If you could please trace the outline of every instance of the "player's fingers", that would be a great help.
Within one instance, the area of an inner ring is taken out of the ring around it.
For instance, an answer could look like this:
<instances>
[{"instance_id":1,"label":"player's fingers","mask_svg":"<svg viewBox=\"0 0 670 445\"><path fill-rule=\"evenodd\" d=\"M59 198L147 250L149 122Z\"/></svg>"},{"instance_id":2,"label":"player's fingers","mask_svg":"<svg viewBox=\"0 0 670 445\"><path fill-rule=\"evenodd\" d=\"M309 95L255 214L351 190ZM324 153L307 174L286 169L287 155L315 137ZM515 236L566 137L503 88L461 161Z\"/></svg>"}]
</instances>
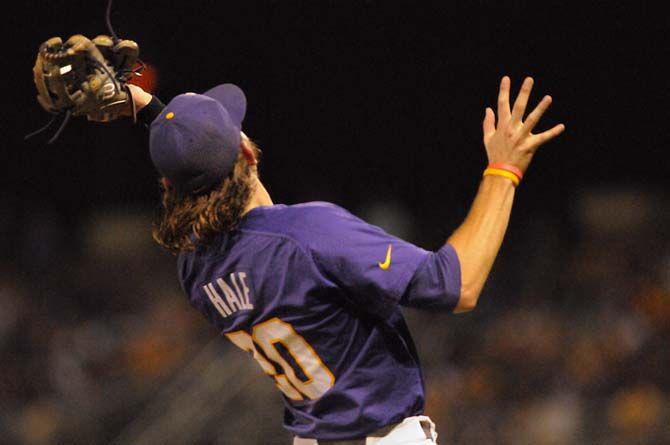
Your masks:
<instances>
[{"instance_id":1,"label":"player's fingers","mask_svg":"<svg viewBox=\"0 0 670 445\"><path fill-rule=\"evenodd\" d=\"M497 114L499 121L506 121L510 117L511 113L510 111L509 96L511 80L508 76L504 76L501 80L500 85L498 99L497 110Z\"/></svg>"},{"instance_id":2,"label":"player's fingers","mask_svg":"<svg viewBox=\"0 0 670 445\"><path fill-rule=\"evenodd\" d=\"M485 111L485 117L483 121L483 134L485 139L487 138L495 132L495 116L493 110L488 106Z\"/></svg>"},{"instance_id":3,"label":"player's fingers","mask_svg":"<svg viewBox=\"0 0 670 445\"><path fill-rule=\"evenodd\" d=\"M526 77L522 85L519 93L513 107L512 114L512 120L515 122L521 122L526 108L532 87L534 82L531 77Z\"/></svg>"},{"instance_id":4,"label":"player's fingers","mask_svg":"<svg viewBox=\"0 0 670 445\"><path fill-rule=\"evenodd\" d=\"M552 101L551 97L547 95L540 102L535 108L527 117L523 125L524 131L527 133L531 133L545 112L549 107Z\"/></svg>"},{"instance_id":5,"label":"player's fingers","mask_svg":"<svg viewBox=\"0 0 670 445\"><path fill-rule=\"evenodd\" d=\"M532 138L535 139L534 144L536 147L541 145L556 137L562 133L565 129L565 124L558 124L552 128L536 135Z\"/></svg>"}]
</instances>

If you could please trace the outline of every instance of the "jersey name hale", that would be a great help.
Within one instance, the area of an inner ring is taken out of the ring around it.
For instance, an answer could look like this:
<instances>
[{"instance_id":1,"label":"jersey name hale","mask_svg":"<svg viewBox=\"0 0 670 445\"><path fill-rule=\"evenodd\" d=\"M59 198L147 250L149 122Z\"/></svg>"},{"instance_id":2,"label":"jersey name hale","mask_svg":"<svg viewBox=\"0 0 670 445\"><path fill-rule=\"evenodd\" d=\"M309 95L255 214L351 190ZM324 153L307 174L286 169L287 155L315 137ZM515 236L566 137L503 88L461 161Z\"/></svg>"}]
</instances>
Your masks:
<instances>
[{"instance_id":1,"label":"jersey name hale","mask_svg":"<svg viewBox=\"0 0 670 445\"><path fill-rule=\"evenodd\" d=\"M221 316L225 318L238 311L243 310L252 310L254 307L250 300L250 291L246 283L246 272L234 272L228 275L229 284L221 277L217 278L215 282L210 282L204 285L203 289L214 307L217 309Z\"/></svg>"},{"instance_id":2,"label":"jersey name hale","mask_svg":"<svg viewBox=\"0 0 670 445\"><path fill-rule=\"evenodd\" d=\"M285 403L284 426L297 436L336 440L363 436L383 426L423 412L424 402L423 380L416 352L399 307L403 294L416 270L430 253L362 221L340 207L326 203L310 203L292 206L278 205L255 208L246 214L235 231L220 235L213 245L179 255L178 265L180 281L192 305L200 311L235 345L250 354L283 394Z\"/></svg>"}]
</instances>

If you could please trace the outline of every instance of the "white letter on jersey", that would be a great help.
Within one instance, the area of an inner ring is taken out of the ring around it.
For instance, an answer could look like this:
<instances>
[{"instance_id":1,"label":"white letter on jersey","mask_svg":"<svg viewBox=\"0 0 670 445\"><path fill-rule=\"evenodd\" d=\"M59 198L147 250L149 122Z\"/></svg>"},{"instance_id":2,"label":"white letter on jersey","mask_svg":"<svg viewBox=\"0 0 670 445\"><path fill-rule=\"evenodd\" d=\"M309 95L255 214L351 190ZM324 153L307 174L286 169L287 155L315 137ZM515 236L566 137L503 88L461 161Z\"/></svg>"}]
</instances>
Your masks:
<instances>
[{"instance_id":1,"label":"white letter on jersey","mask_svg":"<svg viewBox=\"0 0 670 445\"><path fill-rule=\"evenodd\" d=\"M211 283L209 283L203 287L208 297L214 306L218 311L224 318L231 314L232 312L218 294Z\"/></svg>"},{"instance_id":2,"label":"white letter on jersey","mask_svg":"<svg viewBox=\"0 0 670 445\"><path fill-rule=\"evenodd\" d=\"M216 289L213 282L206 284L203 288L211 302L224 318L236 312L243 310L250 310L254 309L251 299L252 296L246 280L248 276L245 272L234 272L229 275L229 279L232 284L232 288L222 277L215 280L219 290ZM242 288L238 283L238 278Z\"/></svg>"},{"instance_id":3,"label":"white letter on jersey","mask_svg":"<svg viewBox=\"0 0 670 445\"><path fill-rule=\"evenodd\" d=\"M231 288L222 278L218 278L216 281L219 286L224 293L225 297L233 311L237 311L243 309L243 305L242 304L235 293Z\"/></svg>"},{"instance_id":4,"label":"white letter on jersey","mask_svg":"<svg viewBox=\"0 0 670 445\"><path fill-rule=\"evenodd\" d=\"M249 293L250 291L246 283L245 279L247 275L243 272L238 272L239 279L243 289L243 293L242 297L245 308L250 310L254 308L250 301ZM233 281L233 284L235 284L235 281Z\"/></svg>"}]
</instances>

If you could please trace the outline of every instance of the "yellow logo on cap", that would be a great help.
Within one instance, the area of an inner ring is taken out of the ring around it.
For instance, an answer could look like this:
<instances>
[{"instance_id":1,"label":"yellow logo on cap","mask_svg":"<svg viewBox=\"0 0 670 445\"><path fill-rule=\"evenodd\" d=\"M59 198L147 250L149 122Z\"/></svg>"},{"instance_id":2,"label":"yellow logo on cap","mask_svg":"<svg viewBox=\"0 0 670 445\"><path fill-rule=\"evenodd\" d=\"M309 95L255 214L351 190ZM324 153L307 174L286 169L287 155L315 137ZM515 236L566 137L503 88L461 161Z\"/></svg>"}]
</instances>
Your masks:
<instances>
[{"instance_id":1,"label":"yellow logo on cap","mask_svg":"<svg viewBox=\"0 0 670 445\"><path fill-rule=\"evenodd\" d=\"M165 117L167 120L171 120L174 116L174 113L172 112L168 112Z\"/></svg>"}]
</instances>

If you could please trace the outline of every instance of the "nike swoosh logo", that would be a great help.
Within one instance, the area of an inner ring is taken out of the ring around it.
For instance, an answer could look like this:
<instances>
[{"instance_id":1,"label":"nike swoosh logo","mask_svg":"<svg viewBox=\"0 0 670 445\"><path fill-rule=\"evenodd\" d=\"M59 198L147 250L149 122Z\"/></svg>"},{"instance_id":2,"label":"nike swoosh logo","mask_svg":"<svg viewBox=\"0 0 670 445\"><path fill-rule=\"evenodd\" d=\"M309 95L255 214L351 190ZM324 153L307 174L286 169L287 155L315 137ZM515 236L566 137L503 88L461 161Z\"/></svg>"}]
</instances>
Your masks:
<instances>
[{"instance_id":1,"label":"nike swoosh logo","mask_svg":"<svg viewBox=\"0 0 670 445\"><path fill-rule=\"evenodd\" d=\"M380 262L378 263L379 267L383 270L387 270L390 266L391 262L391 259L392 245L389 244L386 254L386 257L384 263Z\"/></svg>"}]
</instances>

